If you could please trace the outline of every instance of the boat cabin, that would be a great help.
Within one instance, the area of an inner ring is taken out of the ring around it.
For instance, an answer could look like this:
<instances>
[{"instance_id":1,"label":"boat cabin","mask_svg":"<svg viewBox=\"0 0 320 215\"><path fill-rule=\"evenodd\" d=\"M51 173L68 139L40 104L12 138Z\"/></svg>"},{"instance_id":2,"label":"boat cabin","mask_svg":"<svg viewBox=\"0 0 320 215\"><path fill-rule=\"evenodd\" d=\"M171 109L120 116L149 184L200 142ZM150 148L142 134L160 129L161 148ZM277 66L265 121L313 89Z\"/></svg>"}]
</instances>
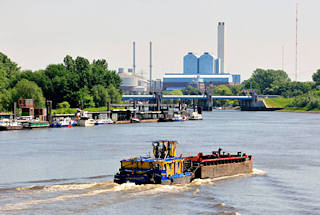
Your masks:
<instances>
[{"instance_id":1,"label":"boat cabin","mask_svg":"<svg viewBox=\"0 0 320 215\"><path fill-rule=\"evenodd\" d=\"M123 177L119 177L120 181L122 179L128 181L138 183L162 183L167 180L171 180L185 176L184 165L184 157L175 157L177 141L171 141L161 140L153 142L153 149L154 157L142 157L130 158L121 160L121 166L120 171Z\"/></svg>"}]
</instances>

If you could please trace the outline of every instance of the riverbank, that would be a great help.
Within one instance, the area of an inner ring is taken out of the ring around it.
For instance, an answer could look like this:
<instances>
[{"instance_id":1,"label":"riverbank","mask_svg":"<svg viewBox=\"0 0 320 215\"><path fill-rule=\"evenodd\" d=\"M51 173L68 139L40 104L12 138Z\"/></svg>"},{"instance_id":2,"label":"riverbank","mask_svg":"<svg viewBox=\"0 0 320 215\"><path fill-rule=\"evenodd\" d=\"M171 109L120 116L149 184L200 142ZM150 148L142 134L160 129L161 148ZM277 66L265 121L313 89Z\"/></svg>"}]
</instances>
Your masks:
<instances>
[{"instance_id":1,"label":"riverbank","mask_svg":"<svg viewBox=\"0 0 320 215\"><path fill-rule=\"evenodd\" d=\"M284 108L280 110L277 111L286 112L291 112L308 113L320 113L320 109L310 109L307 107L289 107L289 106L294 100L294 98L290 98L279 97L275 98L265 98L264 100L268 108Z\"/></svg>"}]
</instances>

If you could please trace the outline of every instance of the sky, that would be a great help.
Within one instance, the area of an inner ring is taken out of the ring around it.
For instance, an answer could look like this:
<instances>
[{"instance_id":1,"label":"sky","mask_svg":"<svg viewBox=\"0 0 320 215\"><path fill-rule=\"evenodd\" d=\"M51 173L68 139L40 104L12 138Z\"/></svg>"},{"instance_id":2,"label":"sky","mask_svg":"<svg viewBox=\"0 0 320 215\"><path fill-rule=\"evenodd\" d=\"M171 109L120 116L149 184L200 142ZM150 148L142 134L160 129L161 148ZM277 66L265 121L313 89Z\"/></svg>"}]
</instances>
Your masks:
<instances>
[{"instance_id":1,"label":"sky","mask_svg":"<svg viewBox=\"0 0 320 215\"><path fill-rule=\"evenodd\" d=\"M314 0L249 0L98 0L0 0L0 51L6 55L20 66L22 70L36 70L43 69L50 64L62 63L66 55L86 57L90 60L103 58L107 60L110 69L116 70L120 67L127 68L132 67L132 42L136 41L136 73L142 73L148 78L149 68L149 41L153 42L153 77L160 78L166 73L183 73L183 56L189 52L193 52L200 56L205 51L217 56L217 25L219 21L225 22L226 28L225 72L241 75L242 80L248 79L253 71L257 68L270 69L282 69L282 62L290 78L294 80L295 62L295 30L296 2L299 6L298 61L298 81L307 81L312 79L312 75L320 66L320 30L319 26L320 16L320 0Z\"/></svg>"}]
</instances>

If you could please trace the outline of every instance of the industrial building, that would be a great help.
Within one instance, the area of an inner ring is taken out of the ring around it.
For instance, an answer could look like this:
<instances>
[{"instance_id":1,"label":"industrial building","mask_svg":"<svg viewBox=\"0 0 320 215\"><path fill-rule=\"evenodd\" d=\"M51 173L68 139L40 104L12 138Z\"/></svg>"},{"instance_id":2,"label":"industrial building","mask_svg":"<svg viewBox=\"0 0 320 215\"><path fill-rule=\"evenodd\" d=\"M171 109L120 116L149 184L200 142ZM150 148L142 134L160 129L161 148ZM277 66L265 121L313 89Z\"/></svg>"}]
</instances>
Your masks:
<instances>
[{"instance_id":1,"label":"industrial building","mask_svg":"<svg viewBox=\"0 0 320 215\"><path fill-rule=\"evenodd\" d=\"M147 90L148 84L149 82L146 80L141 76L133 73L133 69L129 68L128 71L129 72L125 72L123 68L118 68L118 73L122 81L120 88L121 89L125 91L134 92L144 92Z\"/></svg>"},{"instance_id":2,"label":"industrial building","mask_svg":"<svg viewBox=\"0 0 320 215\"><path fill-rule=\"evenodd\" d=\"M203 88L207 86L225 84L240 84L241 80L239 75L235 74L225 73L224 58L225 53L224 49L225 47L224 43L225 39L225 26L224 22L218 22L218 58L205 51L199 58L194 53L190 52L184 56L183 61L183 73L166 73L163 78L163 90L169 90L182 89L188 86L193 86Z\"/></svg>"}]
</instances>

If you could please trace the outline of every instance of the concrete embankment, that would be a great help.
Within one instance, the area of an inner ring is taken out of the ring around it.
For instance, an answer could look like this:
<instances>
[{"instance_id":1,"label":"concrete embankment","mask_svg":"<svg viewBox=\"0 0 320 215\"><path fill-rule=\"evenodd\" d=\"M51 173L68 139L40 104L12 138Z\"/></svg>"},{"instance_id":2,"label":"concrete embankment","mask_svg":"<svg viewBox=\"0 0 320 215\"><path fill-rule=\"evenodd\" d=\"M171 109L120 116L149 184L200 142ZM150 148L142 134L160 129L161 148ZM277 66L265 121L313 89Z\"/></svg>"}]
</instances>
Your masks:
<instances>
[{"instance_id":1,"label":"concrete embankment","mask_svg":"<svg viewBox=\"0 0 320 215\"><path fill-rule=\"evenodd\" d=\"M271 111L280 110L283 108L278 108L270 107L268 106L264 99L258 99L254 100L246 100L240 101L240 106L242 111Z\"/></svg>"}]
</instances>

